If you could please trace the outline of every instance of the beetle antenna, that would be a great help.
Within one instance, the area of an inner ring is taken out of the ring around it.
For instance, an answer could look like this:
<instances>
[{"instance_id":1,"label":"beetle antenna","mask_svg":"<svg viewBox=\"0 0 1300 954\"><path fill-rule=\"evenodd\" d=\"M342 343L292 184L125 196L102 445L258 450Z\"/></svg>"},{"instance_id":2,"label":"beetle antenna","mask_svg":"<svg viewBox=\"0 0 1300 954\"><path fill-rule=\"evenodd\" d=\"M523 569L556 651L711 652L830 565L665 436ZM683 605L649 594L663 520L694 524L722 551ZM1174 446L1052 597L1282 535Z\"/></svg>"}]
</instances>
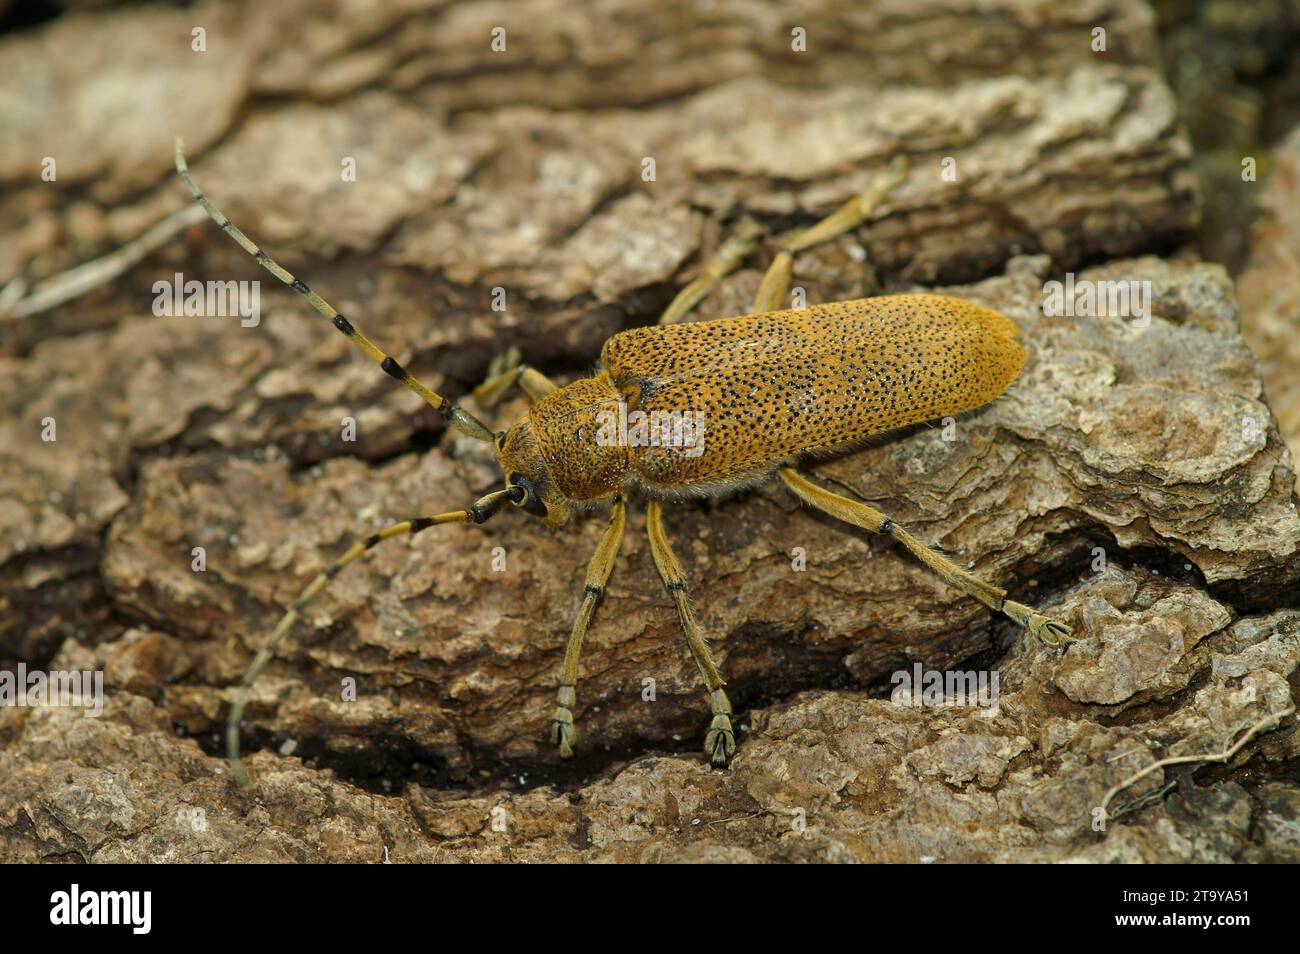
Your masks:
<instances>
[{"instance_id":1,"label":"beetle antenna","mask_svg":"<svg viewBox=\"0 0 1300 954\"><path fill-rule=\"evenodd\" d=\"M412 536L432 526L450 523L482 524L497 512L508 499L517 498L521 492L517 487L486 494L467 509L407 520L390 526L354 544L309 583L282 617L264 646L260 649L246 673L238 691L227 720L227 752L232 772L241 788L247 789L251 784L240 759L240 723L251 687L306 606L347 566L383 540L406 535Z\"/></svg>"},{"instance_id":2,"label":"beetle antenna","mask_svg":"<svg viewBox=\"0 0 1300 954\"><path fill-rule=\"evenodd\" d=\"M175 165L179 176L193 197L209 216L247 252L284 284L303 296L315 310L325 317L355 346L377 364L389 376L404 384L427 402L450 424L468 436L484 442L493 442L492 432L480 421L456 403L430 389L377 346L329 303L302 281L272 259L220 211L195 184L188 169L182 139L177 137L175 143Z\"/></svg>"}]
</instances>

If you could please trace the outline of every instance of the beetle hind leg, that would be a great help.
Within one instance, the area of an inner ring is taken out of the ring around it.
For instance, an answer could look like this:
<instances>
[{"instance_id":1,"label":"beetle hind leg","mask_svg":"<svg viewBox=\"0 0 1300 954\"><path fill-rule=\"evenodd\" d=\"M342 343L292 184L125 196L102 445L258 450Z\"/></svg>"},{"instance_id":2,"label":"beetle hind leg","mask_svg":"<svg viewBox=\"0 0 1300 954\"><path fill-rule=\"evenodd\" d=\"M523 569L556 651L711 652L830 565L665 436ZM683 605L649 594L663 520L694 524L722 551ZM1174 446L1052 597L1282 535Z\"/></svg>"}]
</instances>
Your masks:
<instances>
[{"instance_id":1,"label":"beetle hind leg","mask_svg":"<svg viewBox=\"0 0 1300 954\"><path fill-rule=\"evenodd\" d=\"M996 611L1002 612L1048 646L1060 647L1072 640L1071 627L1065 622L1048 616L1026 605L1006 599L1006 591L973 575L922 542L876 509L819 487L791 468L782 468L777 474L793 493L810 506L848 524L895 538L923 563L946 581Z\"/></svg>"}]
</instances>

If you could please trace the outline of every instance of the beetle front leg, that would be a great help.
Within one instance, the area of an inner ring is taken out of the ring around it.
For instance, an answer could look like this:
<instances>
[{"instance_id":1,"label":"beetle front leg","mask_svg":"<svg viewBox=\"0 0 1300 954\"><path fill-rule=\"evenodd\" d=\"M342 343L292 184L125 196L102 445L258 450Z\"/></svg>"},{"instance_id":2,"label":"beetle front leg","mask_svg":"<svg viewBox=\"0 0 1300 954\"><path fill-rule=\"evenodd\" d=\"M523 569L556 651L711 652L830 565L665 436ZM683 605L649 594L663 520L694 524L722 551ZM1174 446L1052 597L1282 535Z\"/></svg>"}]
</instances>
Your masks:
<instances>
[{"instance_id":1,"label":"beetle front leg","mask_svg":"<svg viewBox=\"0 0 1300 954\"><path fill-rule=\"evenodd\" d=\"M709 693L712 716L710 727L706 734L704 747L714 765L726 767L736 750L735 736L731 721L732 706L723 688L725 683L721 676L689 603L684 572L668 540L662 521L662 508L659 500L651 499L647 509L647 529L655 563L669 593L675 602L688 644Z\"/></svg>"},{"instance_id":2,"label":"beetle front leg","mask_svg":"<svg viewBox=\"0 0 1300 954\"><path fill-rule=\"evenodd\" d=\"M551 722L550 735L552 743L558 746L562 758L572 757L576 740L573 710L576 704L576 693L581 647L595 611L611 573L624 533L626 506L621 496L615 496L609 523L588 566L583 600L566 647L560 686L557 691L556 706Z\"/></svg>"},{"instance_id":3,"label":"beetle front leg","mask_svg":"<svg viewBox=\"0 0 1300 954\"><path fill-rule=\"evenodd\" d=\"M517 384L535 401L555 390L559 386L530 366L523 363L518 348L512 347L505 352L497 355L490 364L485 380L472 391L472 395L477 403L485 409L493 407L511 386Z\"/></svg>"}]
</instances>

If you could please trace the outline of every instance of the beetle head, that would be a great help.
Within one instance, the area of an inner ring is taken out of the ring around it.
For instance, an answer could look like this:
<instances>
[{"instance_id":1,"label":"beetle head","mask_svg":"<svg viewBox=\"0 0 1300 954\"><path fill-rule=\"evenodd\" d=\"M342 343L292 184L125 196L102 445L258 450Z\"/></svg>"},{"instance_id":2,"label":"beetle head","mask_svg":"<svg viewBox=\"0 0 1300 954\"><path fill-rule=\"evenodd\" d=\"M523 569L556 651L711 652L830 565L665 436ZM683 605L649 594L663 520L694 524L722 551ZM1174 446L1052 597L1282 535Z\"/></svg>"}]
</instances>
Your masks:
<instances>
[{"instance_id":1,"label":"beetle head","mask_svg":"<svg viewBox=\"0 0 1300 954\"><path fill-rule=\"evenodd\" d=\"M495 440L499 462L505 476L506 486L511 493L511 502L533 515L543 518L549 529L556 530L565 525L571 516L573 508L571 501L560 492L552 479L533 432L529 419L526 415L507 430L497 434Z\"/></svg>"}]
</instances>

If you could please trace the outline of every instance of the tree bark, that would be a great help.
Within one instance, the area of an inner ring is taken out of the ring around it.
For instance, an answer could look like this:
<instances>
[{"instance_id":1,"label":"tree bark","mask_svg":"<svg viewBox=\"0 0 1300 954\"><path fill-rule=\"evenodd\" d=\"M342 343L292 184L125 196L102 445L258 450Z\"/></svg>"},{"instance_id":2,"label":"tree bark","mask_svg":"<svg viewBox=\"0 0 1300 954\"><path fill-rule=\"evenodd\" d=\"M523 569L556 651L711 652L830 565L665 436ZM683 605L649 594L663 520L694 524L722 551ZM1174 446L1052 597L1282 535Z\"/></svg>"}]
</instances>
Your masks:
<instances>
[{"instance_id":1,"label":"tree bark","mask_svg":"<svg viewBox=\"0 0 1300 954\"><path fill-rule=\"evenodd\" d=\"M865 226L797 258L794 277L810 304L914 288L962 296L1012 317L1031 356L1017 384L990 408L814 466L818 481L879 508L975 572L1073 623L1078 642L1052 651L930 575L899 547L814 518L778 487L668 509L668 526L737 709L741 748L729 772L710 771L700 751L709 705L652 562L639 505L582 657L576 760L561 764L546 738L563 648L604 520L584 519L554 537L520 512L381 545L314 602L255 688L244 722L254 793L238 792L221 757L223 718L250 659L303 586L355 540L394 520L463 507L502 479L489 448L444 433L439 417L380 373L210 224L198 226L111 285L38 319L1 322L0 659L48 668L105 671L105 715L0 708L0 859L435 860L1294 860L1300 793L1291 781L1249 781L1242 767L1294 761L1300 531L1292 463L1268 406L1225 271L1176 249L1197 225L1197 194L1172 99L1157 72L1150 11L1134 3L1001 1L978 16L961 3L884 2L850 13L829 2L798 15L739 1L675 8L624 0L587 10L555 0L514 5L409 3L399 11L323 20L296 3L77 14L0 44L4 75L38 77L45 106L21 110L0 156L0 222L16 236L0 275L36 280L113 249L188 200L170 170L173 134L186 135L195 179L237 224L438 392L464 394L509 345L562 382L588 373L606 336L653 319L747 215L773 236L811 224L863 189L895 154L909 158L910 174ZM188 279L263 279L261 322L153 316L150 288L180 271ZM991 711L891 704L891 677L914 666L997 671L1002 701ZM1044 314L1045 282L1149 282L1151 320ZM1155 771L1118 799L1128 805L1177 778L1177 791L1093 828L1105 791L1160 757L1223 751L1252 723L1278 717L1221 769ZM700 318L745 312L776 246L771 238L698 309ZM135 42L165 50L117 76L99 58ZM139 107L108 126L87 120L92 104L128 96ZM33 175L32 154L59 158L57 184ZM527 406L516 397L490 417L503 427ZM207 54L187 47L194 25L206 26Z\"/></svg>"}]
</instances>

